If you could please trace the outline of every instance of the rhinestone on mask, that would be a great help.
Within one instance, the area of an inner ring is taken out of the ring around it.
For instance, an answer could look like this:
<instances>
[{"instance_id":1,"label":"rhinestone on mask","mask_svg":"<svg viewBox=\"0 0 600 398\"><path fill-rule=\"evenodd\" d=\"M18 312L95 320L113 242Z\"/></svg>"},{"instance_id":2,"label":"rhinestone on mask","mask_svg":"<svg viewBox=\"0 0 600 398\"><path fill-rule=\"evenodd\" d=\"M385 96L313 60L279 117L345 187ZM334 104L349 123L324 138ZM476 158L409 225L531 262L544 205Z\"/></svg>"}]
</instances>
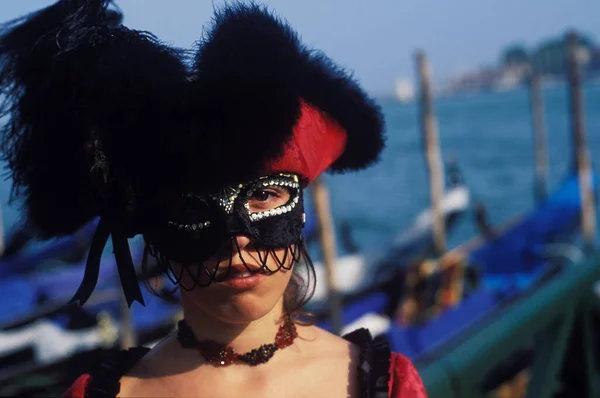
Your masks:
<instances>
[{"instance_id":1,"label":"rhinestone on mask","mask_svg":"<svg viewBox=\"0 0 600 398\"><path fill-rule=\"evenodd\" d=\"M172 221L168 221L168 225L171 226L175 227L180 230L193 231L198 231L208 227L211 225L210 221L203 222L192 224L184 224L176 223Z\"/></svg>"},{"instance_id":2,"label":"rhinestone on mask","mask_svg":"<svg viewBox=\"0 0 600 398\"><path fill-rule=\"evenodd\" d=\"M246 186L253 184L264 187L273 186L282 186L292 188L296 190L294 198L290 200L287 204L274 209L267 210L260 212L252 213L248 201L243 205L247 212L251 222L258 221L268 217L284 214L291 211L299 202L299 190L300 186L297 175L281 173L275 177L271 176L260 177L257 181ZM225 189L219 194L213 194L210 198L216 202L227 214L233 213L234 204L245 185L240 183L237 188L229 187ZM168 221L168 225L182 230L194 232L202 230L210 226L210 222L191 224L183 224L172 221ZM181 196L203 200L205 200L203 196L193 193L188 193ZM257 189L250 188L245 195L248 199L253 196Z\"/></svg>"},{"instance_id":3,"label":"rhinestone on mask","mask_svg":"<svg viewBox=\"0 0 600 398\"><path fill-rule=\"evenodd\" d=\"M299 190L300 186L296 175L280 174L280 178L276 178L261 182L260 178L257 184L264 186L282 186L292 188L296 190L295 195L287 204L273 209L252 213L248 207L246 207L249 213L250 221L258 221L268 217L284 214L291 211L299 202L299 197L300 193ZM250 198L255 190L250 189L246 194ZM261 179L268 179L268 177L264 177ZM289 180L293 178L293 181Z\"/></svg>"}]
</instances>

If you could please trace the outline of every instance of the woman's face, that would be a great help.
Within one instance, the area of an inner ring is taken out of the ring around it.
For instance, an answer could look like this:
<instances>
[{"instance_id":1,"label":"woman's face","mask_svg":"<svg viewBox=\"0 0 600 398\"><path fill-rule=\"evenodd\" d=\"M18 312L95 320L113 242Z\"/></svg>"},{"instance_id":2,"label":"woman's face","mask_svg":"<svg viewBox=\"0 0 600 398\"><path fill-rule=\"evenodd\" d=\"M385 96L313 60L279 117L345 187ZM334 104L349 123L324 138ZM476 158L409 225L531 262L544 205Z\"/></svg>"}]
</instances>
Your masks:
<instances>
[{"instance_id":1,"label":"woman's face","mask_svg":"<svg viewBox=\"0 0 600 398\"><path fill-rule=\"evenodd\" d=\"M258 319L270 312L275 306L282 304L283 296L292 275L293 266L297 244L287 248L265 249L245 235L236 235L232 240L218 250L216 254L204 262L202 266L182 266L178 264L172 264L172 270L182 287L181 291L182 299L192 304L196 309L225 322L244 323ZM280 207L289 202L291 194L289 188L273 185L254 191L248 199L248 208L251 214L263 212ZM215 280L210 283L209 272Z\"/></svg>"}]
</instances>

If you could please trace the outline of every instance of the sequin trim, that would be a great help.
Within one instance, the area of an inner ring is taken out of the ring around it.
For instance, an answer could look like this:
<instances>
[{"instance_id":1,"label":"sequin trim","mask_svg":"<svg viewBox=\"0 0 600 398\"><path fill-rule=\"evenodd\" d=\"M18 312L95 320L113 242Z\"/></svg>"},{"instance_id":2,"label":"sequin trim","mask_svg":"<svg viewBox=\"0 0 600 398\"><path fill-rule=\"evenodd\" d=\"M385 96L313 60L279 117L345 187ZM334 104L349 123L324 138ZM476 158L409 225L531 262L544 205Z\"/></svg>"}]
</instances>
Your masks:
<instances>
[{"instance_id":1,"label":"sequin trim","mask_svg":"<svg viewBox=\"0 0 600 398\"><path fill-rule=\"evenodd\" d=\"M297 175L282 173L279 174L262 177L247 184L241 184L236 188L231 187L227 188L219 195L212 195L208 197L213 200L228 214L233 213L233 207L241 192L247 187L251 187L245 192L246 200L243 206L247 211L250 221L255 222L266 218L288 213L294 209L299 202L300 188L299 180ZM294 189L294 196L284 205L272 209L259 212L251 212L248 201L257 190L270 186L280 186ZM168 225L177 229L192 232L202 230L211 226L210 221L201 222L192 224L182 224L169 220ZM193 193L186 193L181 196L205 201L207 197Z\"/></svg>"}]
</instances>

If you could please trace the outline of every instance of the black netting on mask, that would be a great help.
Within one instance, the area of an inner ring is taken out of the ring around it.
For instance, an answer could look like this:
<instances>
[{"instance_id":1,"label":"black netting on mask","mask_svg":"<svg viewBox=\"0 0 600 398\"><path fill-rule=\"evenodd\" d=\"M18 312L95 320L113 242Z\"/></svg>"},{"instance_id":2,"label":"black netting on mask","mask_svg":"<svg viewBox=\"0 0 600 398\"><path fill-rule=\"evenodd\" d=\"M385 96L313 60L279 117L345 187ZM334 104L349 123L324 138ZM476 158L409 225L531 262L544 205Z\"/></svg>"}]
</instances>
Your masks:
<instances>
[{"instance_id":1,"label":"black netting on mask","mask_svg":"<svg viewBox=\"0 0 600 398\"><path fill-rule=\"evenodd\" d=\"M202 263L192 263L180 264L172 262L169 258L158 251L147 242L145 255L155 257L157 268L161 273L165 273L171 282L185 291L190 291L197 287L206 287L213 283L223 282L239 270L233 268L233 259L239 260L249 274L272 274L283 269L288 271L292 270L293 266L302 260L310 262L303 240L299 239L297 243L279 249L283 249L283 253L277 253L278 249L260 247L253 245L253 251L244 251L240 248L237 239L232 237L230 249L219 250L217 255L212 257L210 261ZM147 257L143 260L147 263Z\"/></svg>"}]
</instances>

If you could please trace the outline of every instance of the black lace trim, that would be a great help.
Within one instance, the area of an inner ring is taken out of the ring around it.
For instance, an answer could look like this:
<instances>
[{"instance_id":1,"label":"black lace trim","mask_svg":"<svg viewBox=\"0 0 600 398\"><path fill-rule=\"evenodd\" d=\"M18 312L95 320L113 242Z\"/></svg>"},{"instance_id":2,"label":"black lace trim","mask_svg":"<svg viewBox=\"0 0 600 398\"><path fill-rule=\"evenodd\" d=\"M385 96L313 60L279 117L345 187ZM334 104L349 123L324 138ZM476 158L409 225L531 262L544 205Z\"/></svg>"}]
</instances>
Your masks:
<instances>
[{"instance_id":1,"label":"black lace trim","mask_svg":"<svg viewBox=\"0 0 600 398\"><path fill-rule=\"evenodd\" d=\"M361 352L357 368L359 376L359 385L361 398L388 398L389 371L391 352L388 342L384 338L380 336L373 339L368 329L360 328L342 337L359 346Z\"/></svg>"},{"instance_id":2,"label":"black lace trim","mask_svg":"<svg viewBox=\"0 0 600 398\"><path fill-rule=\"evenodd\" d=\"M373 398L387 398L389 394L390 368L391 350L388 341L382 336L378 336L373 340L372 347L373 356L372 361L372 374L371 383L373 391Z\"/></svg>"},{"instance_id":3,"label":"black lace trim","mask_svg":"<svg viewBox=\"0 0 600 398\"><path fill-rule=\"evenodd\" d=\"M113 398L117 397L120 391L120 379L125 374L146 354L151 350L146 347L140 346L125 350L113 352L99 365L90 373L90 377L85 390L85 398Z\"/></svg>"}]
</instances>

